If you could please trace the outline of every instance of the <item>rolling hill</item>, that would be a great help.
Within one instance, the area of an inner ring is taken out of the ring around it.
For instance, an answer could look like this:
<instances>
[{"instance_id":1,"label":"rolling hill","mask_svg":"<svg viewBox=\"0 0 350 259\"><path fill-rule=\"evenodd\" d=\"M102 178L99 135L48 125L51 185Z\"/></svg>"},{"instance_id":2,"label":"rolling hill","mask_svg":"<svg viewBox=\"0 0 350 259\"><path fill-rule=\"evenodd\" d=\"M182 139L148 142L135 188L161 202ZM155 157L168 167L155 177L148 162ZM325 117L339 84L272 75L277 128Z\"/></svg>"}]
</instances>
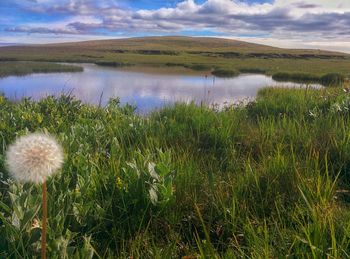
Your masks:
<instances>
[{"instance_id":1,"label":"rolling hill","mask_svg":"<svg viewBox=\"0 0 350 259\"><path fill-rule=\"evenodd\" d=\"M158 50L160 54L169 52L170 53L182 52L199 53L203 52L214 53L224 53L259 54L263 53L270 54L300 55L304 54L330 56L350 56L349 54L338 52L320 50L304 49L287 49L252 43L236 40L220 38L204 37L165 36L163 37L151 37L129 38L105 40L100 40L52 44L42 44L22 46L17 46L3 47L0 52L2 54L7 51L16 50L34 51L38 49L49 50L55 51L64 49L67 51L74 51L78 50L83 51L108 51L124 53L130 51L130 52L143 51L147 54L147 50L151 54L156 54Z\"/></svg>"},{"instance_id":2,"label":"rolling hill","mask_svg":"<svg viewBox=\"0 0 350 259\"><path fill-rule=\"evenodd\" d=\"M286 49L229 39L205 37L166 36L168 37L150 37L101 40L67 43L0 47L0 61L50 61L54 62L93 63L116 66L131 65L158 67L183 67L198 70L209 70L217 68L241 72L258 71L269 74L280 72L298 73L302 72L320 75L331 72L335 72L348 75L350 63L350 54L320 50L300 49Z\"/></svg>"}]
</instances>

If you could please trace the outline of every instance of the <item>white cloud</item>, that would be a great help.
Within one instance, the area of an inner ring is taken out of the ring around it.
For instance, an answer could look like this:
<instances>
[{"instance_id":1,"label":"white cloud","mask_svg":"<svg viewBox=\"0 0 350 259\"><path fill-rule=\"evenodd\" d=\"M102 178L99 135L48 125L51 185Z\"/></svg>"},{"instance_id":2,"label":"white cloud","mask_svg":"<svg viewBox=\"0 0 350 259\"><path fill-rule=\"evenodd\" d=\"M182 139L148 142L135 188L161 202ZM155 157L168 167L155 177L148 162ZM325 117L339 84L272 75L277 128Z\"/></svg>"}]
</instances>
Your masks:
<instances>
[{"instance_id":1,"label":"white cloud","mask_svg":"<svg viewBox=\"0 0 350 259\"><path fill-rule=\"evenodd\" d=\"M285 39L287 38L282 39L267 37L260 38L256 37L222 37L225 38L240 40L260 44L283 48L291 48L314 49L319 49L333 51L337 51L350 53L350 40L338 40L330 42L328 41L323 41L299 39Z\"/></svg>"},{"instance_id":2,"label":"white cloud","mask_svg":"<svg viewBox=\"0 0 350 259\"><path fill-rule=\"evenodd\" d=\"M18 35L19 34L12 36L7 36L1 37L1 39L0 43L9 43L24 44L22 43L29 44L35 44L54 43L75 42L80 41L95 40L118 39L122 37L114 36L106 36L90 34L84 35L71 34L63 35L42 34L36 35L34 38L32 35L28 34L24 34Z\"/></svg>"},{"instance_id":3,"label":"white cloud","mask_svg":"<svg viewBox=\"0 0 350 259\"><path fill-rule=\"evenodd\" d=\"M179 3L175 7L152 10L134 10L122 8L116 4L116 1L68 0L59 1L47 0L37 0L36 4L27 1L25 7L37 12L51 13L53 16L57 13L70 15L71 18L47 24L41 23L32 23L10 28L10 31L15 32L50 33L63 33L90 34L95 33L99 28L109 31L110 36L119 34L130 35L139 33L158 34L170 33L175 34L185 31L197 31L199 35L201 31L209 30L216 34L237 37L244 35L263 35L267 39L274 39L278 42L283 42L288 40L292 43L299 42L313 42L313 46L325 46L316 42L328 41L347 44L350 40L350 0L276 0L272 3L249 3L237 0L208 0L200 5L193 0L185 0ZM339 49L339 45L333 48Z\"/></svg>"},{"instance_id":4,"label":"white cloud","mask_svg":"<svg viewBox=\"0 0 350 259\"><path fill-rule=\"evenodd\" d=\"M304 5L305 6L309 5L311 7L312 5L316 6L313 8L317 9L321 9L329 11L341 11L341 10L345 11L349 11L350 9L350 2L346 0L275 0L274 6L278 6L295 5L295 6L300 5Z\"/></svg>"}]
</instances>

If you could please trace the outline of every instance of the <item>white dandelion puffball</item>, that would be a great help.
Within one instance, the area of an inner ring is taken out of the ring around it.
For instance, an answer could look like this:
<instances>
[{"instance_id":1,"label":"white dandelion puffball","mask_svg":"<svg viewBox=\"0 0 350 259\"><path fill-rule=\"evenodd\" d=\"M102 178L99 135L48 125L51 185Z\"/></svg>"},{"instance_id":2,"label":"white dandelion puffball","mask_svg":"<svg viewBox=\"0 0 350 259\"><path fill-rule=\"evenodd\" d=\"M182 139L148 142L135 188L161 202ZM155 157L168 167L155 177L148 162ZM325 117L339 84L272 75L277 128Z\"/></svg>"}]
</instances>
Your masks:
<instances>
[{"instance_id":1,"label":"white dandelion puffball","mask_svg":"<svg viewBox=\"0 0 350 259\"><path fill-rule=\"evenodd\" d=\"M24 182L43 183L47 178L60 169L63 163L63 152L61 147L54 138L46 134L37 133L33 133L18 138L9 148L6 155L6 161L9 171L14 178L19 181Z\"/></svg>"}]
</instances>

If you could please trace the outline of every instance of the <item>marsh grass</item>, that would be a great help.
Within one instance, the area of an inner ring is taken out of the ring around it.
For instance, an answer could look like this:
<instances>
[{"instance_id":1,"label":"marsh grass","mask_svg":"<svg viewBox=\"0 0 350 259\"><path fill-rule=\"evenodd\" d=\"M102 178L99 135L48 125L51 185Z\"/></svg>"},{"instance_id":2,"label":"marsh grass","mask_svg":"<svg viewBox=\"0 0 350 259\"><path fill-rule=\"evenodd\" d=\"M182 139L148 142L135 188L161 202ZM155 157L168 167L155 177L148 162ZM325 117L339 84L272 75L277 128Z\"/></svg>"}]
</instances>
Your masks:
<instances>
[{"instance_id":1,"label":"marsh grass","mask_svg":"<svg viewBox=\"0 0 350 259\"><path fill-rule=\"evenodd\" d=\"M317 83L321 84L325 86L332 86L334 87L341 86L346 82L346 78L344 75L337 73L330 73L319 76L314 74L306 73L295 73L279 72L274 74L273 74L272 78L277 81L290 81L300 83Z\"/></svg>"},{"instance_id":2,"label":"marsh grass","mask_svg":"<svg viewBox=\"0 0 350 259\"><path fill-rule=\"evenodd\" d=\"M49 203L55 205L49 207L48 244L48 258L128 258L178 258L184 256L188 258L284 258L347 258L350 253L349 173L350 163L350 96L338 88L316 89L267 88L260 91L257 100L244 107L230 107L220 112L193 104L180 104L165 108L146 117L136 115L132 106L121 107L117 99L111 100L106 107L88 106L68 96L57 98L49 97L38 102L27 99L15 103L0 97L0 170L2 174L0 191L0 258L36 257L39 253L40 226L35 224L40 215L40 188L32 185L19 185L8 178L3 159L6 148L17 136L40 129L45 129L58 136L66 151L66 162L62 173L48 181Z\"/></svg>"},{"instance_id":3,"label":"marsh grass","mask_svg":"<svg viewBox=\"0 0 350 259\"><path fill-rule=\"evenodd\" d=\"M279 72L274 74L273 74L272 78L277 81L291 81L300 83L301 82L312 83L316 83L320 82L320 76L315 75L306 73L291 73L283 72Z\"/></svg>"},{"instance_id":4,"label":"marsh grass","mask_svg":"<svg viewBox=\"0 0 350 259\"><path fill-rule=\"evenodd\" d=\"M193 70L200 71L209 71L213 68L209 65L203 64L193 64L189 65L185 65L186 68L189 68Z\"/></svg>"},{"instance_id":5,"label":"marsh grass","mask_svg":"<svg viewBox=\"0 0 350 259\"><path fill-rule=\"evenodd\" d=\"M122 62L110 61L98 61L100 62L95 62L95 64L100 66L117 67L122 67L133 66L133 64L126 63Z\"/></svg>"},{"instance_id":6,"label":"marsh grass","mask_svg":"<svg viewBox=\"0 0 350 259\"><path fill-rule=\"evenodd\" d=\"M340 86L344 84L346 80L345 76L337 73L328 73L320 78L320 82L324 85L329 86Z\"/></svg>"},{"instance_id":7,"label":"marsh grass","mask_svg":"<svg viewBox=\"0 0 350 259\"><path fill-rule=\"evenodd\" d=\"M240 73L238 71L230 69L219 68L215 68L212 72L213 75L218 77L227 78L236 76Z\"/></svg>"},{"instance_id":8,"label":"marsh grass","mask_svg":"<svg viewBox=\"0 0 350 259\"><path fill-rule=\"evenodd\" d=\"M265 74L268 72L264 69L260 68L255 68L251 67L253 68L241 68L238 70L242 73L246 73L261 74Z\"/></svg>"},{"instance_id":9,"label":"marsh grass","mask_svg":"<svg viewBox=\"0 0 350 259\"><path fill-rule=\"evenodd\" d=\"M83 71L83 68L78 66L62 64L58 64L49 62L24 62L10 61L8 62L0 62L0 78L13 75L20 76L26 75L34 73L43 73L64 72L79 72Z\"/></svg>"}]
</instances>

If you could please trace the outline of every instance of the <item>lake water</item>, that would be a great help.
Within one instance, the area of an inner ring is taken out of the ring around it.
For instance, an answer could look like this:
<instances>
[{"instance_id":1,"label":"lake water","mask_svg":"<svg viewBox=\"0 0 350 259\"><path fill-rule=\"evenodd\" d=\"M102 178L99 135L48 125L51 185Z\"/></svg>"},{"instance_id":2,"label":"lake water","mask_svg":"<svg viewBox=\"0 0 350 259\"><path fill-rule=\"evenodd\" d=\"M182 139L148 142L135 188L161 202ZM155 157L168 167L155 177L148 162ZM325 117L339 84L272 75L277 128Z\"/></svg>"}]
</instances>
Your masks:
<instances>
[{"instance_id":1,"label":"lake water","mask_svg":"<svg viewBox=\"0 0 350 259\"><path fill-rule=\"evenodd\" d=\"M226 79L202 75L184 75L157 73L133 72L106 67L102 67L91 64L78 64L84 67L84 72L78 73L64 73L34 74L20 77L16 76L12 76L0 79L0 92L4 93L6 97L15 100L21 99L23 97L31 97L36 100L51 95L59 95L63 93L71 93L76 97L86 103L95 104L106 104L111 97L119 97L122 104L128 103L137 106L138 111L142 113L176 102L187 102L194 101L198 103L203 102L207 104L211 104L215 103L220 106L236 102L243 99L255 97L259 89L268 86L301 87L306 86L294 83L282 83L274 81L271 77L263 75L253 74L247 74L232 78Z\"/></svg>"}]
</instances>

